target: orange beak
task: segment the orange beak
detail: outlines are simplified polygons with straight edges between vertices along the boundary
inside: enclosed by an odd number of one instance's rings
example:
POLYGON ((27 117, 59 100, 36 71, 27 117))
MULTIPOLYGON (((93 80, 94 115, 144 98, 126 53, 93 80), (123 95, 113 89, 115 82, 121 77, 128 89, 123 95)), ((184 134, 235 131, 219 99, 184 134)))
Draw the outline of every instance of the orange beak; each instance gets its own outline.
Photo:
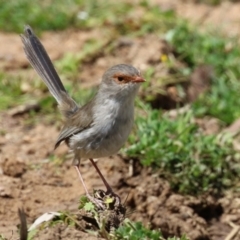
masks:
POLYGON ((141 77, 137 76, 133 78, 132 82, 138 83, 145 82, 145 81, 146 80, 141 77))

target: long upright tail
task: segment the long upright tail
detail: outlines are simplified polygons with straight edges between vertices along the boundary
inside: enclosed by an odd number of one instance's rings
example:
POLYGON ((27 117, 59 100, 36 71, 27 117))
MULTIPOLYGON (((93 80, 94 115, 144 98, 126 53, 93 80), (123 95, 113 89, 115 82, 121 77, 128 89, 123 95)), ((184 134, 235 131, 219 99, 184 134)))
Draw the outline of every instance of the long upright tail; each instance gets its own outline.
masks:
POLYGON ((32 66, 37 72, 47 86, 49 90, 59 104, 60 109, 65 116, 68 117, 78 109, 78 107, 74 100, 68 95, 49 57, 45 49, 38 38, 35 35, 33 31, 30 26, 25 26, 24 33, 21 37, 24 47, 25 53, 29 61, 32 66))

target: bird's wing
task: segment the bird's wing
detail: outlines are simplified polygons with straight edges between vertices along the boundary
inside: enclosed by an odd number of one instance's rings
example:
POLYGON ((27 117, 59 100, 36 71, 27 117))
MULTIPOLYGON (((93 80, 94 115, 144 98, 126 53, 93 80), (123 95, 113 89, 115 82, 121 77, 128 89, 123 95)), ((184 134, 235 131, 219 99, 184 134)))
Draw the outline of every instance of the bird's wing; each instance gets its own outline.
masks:
POLYGON ((64 126, 59 135, 57 140, 55 144, 55 149, 59 146, 61 142, 67 139, 71 136, 80 132, 82 129, 77 128, 79 127, 73 126, 68 126, 70 127, 64 126))
POLYGON ((92 99, 92 100, 82 107, 77 109, 77 111, 69 117, 66 123, 63 127, 61 131, 55 144, 55 149, 59 146, 62 141, 66 140, 73 135, 85 130, 86 129, 87 129, 92 126, 93 120, 93 113, 94 99, 92 99))

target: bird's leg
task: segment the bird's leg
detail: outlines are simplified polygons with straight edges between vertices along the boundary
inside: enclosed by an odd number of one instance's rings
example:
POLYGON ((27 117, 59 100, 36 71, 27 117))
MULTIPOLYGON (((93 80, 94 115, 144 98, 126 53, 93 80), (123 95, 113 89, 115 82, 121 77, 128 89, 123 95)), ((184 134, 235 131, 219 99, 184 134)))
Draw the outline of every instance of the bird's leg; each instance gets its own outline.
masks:
POLYGON ((89 159, 94 167, 98 173, 104 184, 107 190, 106 192, 107 196, 109 194, 113 196, 114 196, 116 203, 118 206, 121 202, 121 200, 119 196, 115 193, 114 193, 112 189, 102 174, 100 170, 95 162, 91 157, 90 159, 89 159))
POLYGON ((80 171, 80 160, 77 156, 76 153, 72 162, 72 164, 75 168, 79 177, 80 180, 85 191, 86 196, 89 197, 90 195, 88 191, 85 183, 83 179, 82 175, 80 171))
POLYGON ((89 159, 94 167, 98 173, 104 184, 107 190, 107 193, 113 193, 113 190, 112 189, 102 174, 94 160, 91 158, 89 159))
POLYGON ((88 191, 84 181, 82 177, 82 175, 79 169, 79 164, 75 165, 74 166, 78 174, 80 180, 82 184, 84 189, 87 196, 88 198, 90 195, 88 191))
POLYGON ((95 203, 98 207, 103 209, 103 207, 102 203, 90 195, 88 191, 84 181, 81 173, 79 167, 80 167, 79 164, 80 164, 79 161, 76 165, 75 163, 74 166, 77 172, 81 182, 85 191, 85 193, 87 197, 91 202, 95 203))

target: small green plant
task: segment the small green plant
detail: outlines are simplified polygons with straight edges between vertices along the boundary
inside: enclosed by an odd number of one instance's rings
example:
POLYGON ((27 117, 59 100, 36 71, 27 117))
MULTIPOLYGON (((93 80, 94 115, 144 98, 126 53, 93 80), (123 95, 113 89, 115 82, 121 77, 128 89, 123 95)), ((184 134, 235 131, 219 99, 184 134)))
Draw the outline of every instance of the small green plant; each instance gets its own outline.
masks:
POLYGON ((141 162, 144 166, 153 166, 161 175, 169 180, 172 185, 173 189, 185 193, 196 194, 210 190, 218 192, 227 187, 233 185, 240 171, 240 165, 236 162, 237 154, 233 149, 231 137, 223 134, 213 135, 205 135, 194 121, 194 116, 191 110, 183 114, 179 114, 175 119, 171 119, 168 114, 164 114, 157 110, 153 110, 144 105, 145 116, 138 116, 135 122, 137 127, 135 134, 131 135, 129 139, 129 146, 126 150, 127 156, 132 157, 139 158, 141 162))
POLYGON ((123 35, 127 34, 136 35, 142 35, 149 32, 163 32, 165 31, 174 25, 174 11, 161 11, 160 8, 150 4, 146 1, 142 1, 138 4, 127 2, 117 2, 101 0, 97 1, 91 0, 87 1, 81 0, 61 0, 57 1, 53 0, 47 1, 42 1, 38 0, 34 1, 20 0, 18 1, 11 0, 2 2, 0 10, 0 29, 5 31, 22 32, 23 26, 27 24, 31 25, 35 31, 50 30, 60 30, 72 27, 84 29, 101 28, 104 30, 108 29, 113 30, 115 37, 119 34, 123 35), (8 16, 11 16, 11 22, 8 21, 8 16), (138 14, 135 14, 137 10, 138 14))
POLYGON ((129 221, 125 221, 124 225, 117 229, 115 233, 115 239, 125 239, 134 240, 149 239, 156 240, 163 239, 160 231, 152 230, 149 229, 144 227, 140 222, 133 223, 128 220, 129 221))
POLYGON ((0 235, 0 240, 7 240, 1 233, 0 235))
POLYGON ((149 239, 156 240, 163 239, 160 231, 152 230, 146 228, 139 222, 133 223, 129 221, 125 221, 125 224, 115 231, 115 239, 125 239, 134 240, 149 239))
POLYGON ((138 222, 135 223, 131 222, 127 219, 126 220, 122 226, 118 229, 116 230, 115 235, 113 239, 116 240, 120 240, 124 239, 131 240, 189 240, 184 236, 183 236, 180 238, 176 237, 164 239, 162 235, 160 230, 152 230, 143 226, 142 223, 138 222))

